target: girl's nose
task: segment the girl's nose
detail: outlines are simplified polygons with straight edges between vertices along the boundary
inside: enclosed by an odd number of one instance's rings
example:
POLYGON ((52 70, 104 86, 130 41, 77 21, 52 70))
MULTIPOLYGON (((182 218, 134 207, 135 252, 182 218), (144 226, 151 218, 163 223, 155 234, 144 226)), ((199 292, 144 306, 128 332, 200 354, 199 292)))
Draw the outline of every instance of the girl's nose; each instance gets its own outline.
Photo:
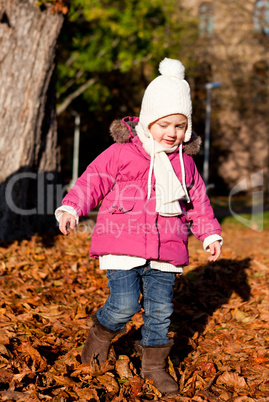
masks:
POLYGON ((170 128, 169 126, 168 133, 167 131, 168 136, 174 138, 176 135, 176 128, 171 126, 170 128))

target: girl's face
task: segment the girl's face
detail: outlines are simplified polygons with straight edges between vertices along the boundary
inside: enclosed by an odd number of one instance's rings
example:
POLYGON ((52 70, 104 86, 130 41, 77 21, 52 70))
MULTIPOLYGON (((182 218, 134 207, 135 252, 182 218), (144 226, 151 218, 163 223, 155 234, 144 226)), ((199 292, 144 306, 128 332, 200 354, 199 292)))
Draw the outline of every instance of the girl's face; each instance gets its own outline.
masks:
POLYGON ((161 118, 154 122, 149 125, 149 130, 154 140, 162 145, 167 148, 171 148, 179 144, 183 141, 185 133, 187 129, 187 117, 181 114, 173 114, 161 118))

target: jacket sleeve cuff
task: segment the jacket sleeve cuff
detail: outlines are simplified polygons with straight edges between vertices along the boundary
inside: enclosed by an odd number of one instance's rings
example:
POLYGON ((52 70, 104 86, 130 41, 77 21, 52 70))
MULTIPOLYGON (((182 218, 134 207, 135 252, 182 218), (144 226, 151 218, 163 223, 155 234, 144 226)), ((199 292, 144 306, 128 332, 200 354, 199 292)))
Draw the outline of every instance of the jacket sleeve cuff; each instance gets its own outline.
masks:
POLYGON ((209 245, 214 242, 217 241, 219 241, 222 246, 223 242, 223 238, 220 235, 214 234, 215 235, 211 235, 205 238, 205 240, 203 242, 203 246, 204 250, 209 252, 210 251, 209 249, 209 245))
POLYGON ((74 216, 76 219, 76 225, 78 225, 79 219, 79 217, 77 211, 71 206, 66 205, 62 205, 62 206, 56 209, 55 214, 56 219, 59 223, 61 217, 64 212, 67 212, 74 216))

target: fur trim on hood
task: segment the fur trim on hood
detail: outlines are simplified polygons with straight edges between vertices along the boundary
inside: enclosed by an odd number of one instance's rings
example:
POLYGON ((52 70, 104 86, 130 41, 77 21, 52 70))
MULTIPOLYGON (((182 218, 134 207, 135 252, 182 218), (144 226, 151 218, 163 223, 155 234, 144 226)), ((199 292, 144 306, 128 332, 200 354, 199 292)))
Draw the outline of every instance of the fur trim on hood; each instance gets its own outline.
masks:
MULTIPOLYGON (((112 137, 115 142, 121 144, 129 142, 136 134, 135 128, 138 123, 139 119, 136 117, 128 117, 121 120, 114 120, 110 126, 110 132, 112 137)), ((197 136, 193 131, 191 138, 187 143, 184 143, 183 150, 186 154, 191 155, 195 155, 199 153, 202 141, 201 137, 197 136)))

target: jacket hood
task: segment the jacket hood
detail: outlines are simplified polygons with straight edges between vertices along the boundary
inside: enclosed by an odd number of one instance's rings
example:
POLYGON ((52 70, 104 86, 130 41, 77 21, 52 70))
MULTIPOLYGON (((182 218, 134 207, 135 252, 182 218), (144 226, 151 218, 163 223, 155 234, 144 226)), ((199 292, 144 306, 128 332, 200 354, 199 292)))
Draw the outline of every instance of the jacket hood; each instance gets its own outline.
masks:
MULTIPOLYGON (((113 139, 117 143, 122 144, 126 143, 131 142, 133 137, 137 136, 135 128, 139 121, 139 117, 126 117, 121 120, 114 120, 110 126, 110 133, 113 139)), ((195 155, 199 153, 202 141, 201 137, 197 136, 193 131, 190 140, 186 143, 184 143, 183 150, 185 154, 191 155, 195 155)))

